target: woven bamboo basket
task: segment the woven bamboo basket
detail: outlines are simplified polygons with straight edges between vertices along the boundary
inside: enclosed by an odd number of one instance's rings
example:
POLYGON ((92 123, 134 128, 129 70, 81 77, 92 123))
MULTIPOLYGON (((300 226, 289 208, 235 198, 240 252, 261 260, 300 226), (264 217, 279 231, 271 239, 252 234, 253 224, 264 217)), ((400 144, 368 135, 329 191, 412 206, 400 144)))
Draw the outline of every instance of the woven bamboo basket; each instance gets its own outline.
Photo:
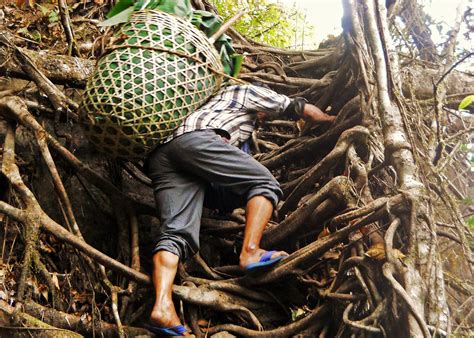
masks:
POLYGON ((87 84, 81 109, 81 119, 87 137, 98 149, 115 157, 132 159, 145 157, 150 150, 167 139, 189 114, 198 108, 221 87, 223 79, 223 69, 218 53, 205 35, 190 23, 180 18, 161 11, 146 10, 134 13, 129 22, 121 26, 112 39, 113 43, 109 48, 109 52, 100 58, 93 74, 87 84))

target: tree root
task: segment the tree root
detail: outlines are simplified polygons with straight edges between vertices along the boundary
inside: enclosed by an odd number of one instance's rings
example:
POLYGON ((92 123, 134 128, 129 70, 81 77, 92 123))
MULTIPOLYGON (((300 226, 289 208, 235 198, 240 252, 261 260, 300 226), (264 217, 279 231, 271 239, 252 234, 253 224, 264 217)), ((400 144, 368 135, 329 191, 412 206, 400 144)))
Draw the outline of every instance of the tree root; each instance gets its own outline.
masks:
MULTIPOLYGON (((376 211, 369 209, 366 205, 363 209, 370 213, 365 217, 335 232, 312 243, 301 249, 296 251, 283 261, 275 266, 275 268, 257 280, 255 280, 247 276, 242 278, 241 283, 253 285, 268 283, 278 280, 289 274, 292 274, 300 268, 305 266, 319 257, 326 251, 335 245, 341 242, 348 236, 350 232, 355 231, 368 224, 373 222, 383 215, 386 215, 387 209, 379 209, 376 211)), ((379 200, 375 200, 370 207, 378 206, 378 204, 387 205, 387 199, 382 198, 379 200)), ((352 219, 357 212, 349 212, 338 219, 352 219)), ((388 199, 393 203, 401 203, 400 198, 388 199)))
POLYGON ((290 235, 293 235, 306 219, 310 216, 317 206, 325 200, 331 197, 340 197, 336 195, 338 191, 350 191, 349 187, 349 183, 346 177, 339 176, 333 179, 299 208, 284 220, 277 226, 265 231, 262 240, 262 247, 273 247, 274 245, 279 243, 290 235))
POLYGON ((358 100, 355 99, 348 102, 340 112, 337 119, 334 124, 334 127, 330 129, 319 137, 303 141, 298 140, 298 144, 288 144, 274 152, 268 153, 261 161, 261 163, 270 169, 274 169, 296 158, 300 157, 304 158, 305 154, 317 152, 323 145, 333 145, 342 133, 342 132, 355 126, 361 121, 362 116, 358 112, 358 100), (349 116, 346 120, 343 118, 349 116))
POLYGON ((289 211, 293 210, 300 199, 320 178, 323 174, 330 170, 329 168, 336 165, 351 144, 357 143, 362 144, 366 143, 369 131, 366 128, 358 126, 351 129, 344 131, 340 136, 335 146, 331 152, 300 178, 298 184, 287 198, 279 210, 280 214, 285 214, 289 211))
MULTIPOLYGON (((53 82, 59 84, 68 84, 69 86, 83 88, 88 78, 92 73, 94 69, 95 61, 59 55, 54 55, 54 57, 43 52, 37 52, 20 48, 20 50, 29 57, 42 73, 53 82)), ((4 45, 0 47, 0 74, 7 76, 11 76, 29 80, 31 76, 23 70, 22 66, 18 61, 11 57, 11 52, 9 47, 4 45)), ((7 34, 3 30, 2 34, 7 34)))
POLYGON ((55 139, 41 127, 34 117, 28 112, 25 105, 22 100, 16 97, 7 97, 0 100, 0 105, 4 110, 3 114, 6 114, 6 118, 12 118, 17 120, 27 128, 35 133, 42 134, 48 144, 66 160, 73 169, 82 175, 92 183, 105 192, 108 196, 115 196, 122 199, 124 203, 133 206, 147 214, 155 214, 155 209, 151 206, 146 206, 126 196, 111 183, 100 176, 79 160, 70 152, 66 149, 55 139))
POLYGON ((378 328, 371 326, 367 325, 366 322, 375 319, 380 316, 382 311, 384 308, 381 303, 373 313, 373 314, 363 320, 355 321, 349 319, 349 314, 353 308, 355 304, 351 303, 345 308, 343 315, 343 320, 345 324, 354 328, 366 331, 370 333, 380 333, 382 332, 380 328, 378 328))
POLYGON ((234 311, 243 315, 252 326, 260 330, 263 327, 257 317, 247 308, 239 304, 250 304, 249 302, 234 296, 230 296, 223 292, 209 289, 203 287, 195 288, 179 286, 174 286, 174 294, 179 299, 184 300, 189 303, 197 305, 210 307, 219 311, 229 312, 234 311))
POLYGON ((38 254, 36 247, 39 240, 38 237, 38 228, 29 224, 24 227, 25 239, 25 247, 24 254, 20 276, 18 282, 17 296, 20 301, 23 301, 25 296, 26 281, 29 275, 33 265, 35 261, 34 256, 38 254))
POLYGON ((303 318, 286 326, 280 327, 276 329, 265 331, 257 331, 248 329, 235 325, 230 324, 217 326, 211 328, 207 330, 207 334, 211 335, 218 332, 223 331, 227 331, 241 336, 250 337, 288 337, 307 328, 315 322, 319 320, 325 316, 329 313, 329 308, 327 305, 323 305, 313 310, 312 310, 310 314, 303 318))
POLYGON ((429 330, 426 323, 422 317, 415 308, 414 304, 410 297, 399 283, 393 276, 394 270, 393 265, 389 263, 385 263, 383 266, 383 274, 391 284, 396 293, 403 299, 408 306, 410 312, 416 320, 420 327, 425 338, 431 337, 429 330))
MULTIPOLYGON (((40 318, 43 322, 56 328, 60 328, 66 330, 72 330, 89 336, 96 332, 101 332, 108 337, 115 337, 117 330, 116 326, 105 322, 97 321, 93 322, 89 319, 69 314, 39 305, 33 302, 28 302, 20 305, 23 312, 35 318, 40 318)), ((141 328, 123 326, 125 332, 128 336, 145 335, 149 332, 141 328)), ((7 309, 14 309, 0 299, 0 307, 7 309)))
POLYGON ((297 88, 306 87, 314 89, 321 89, 329 85, 332 79, 329 77, 320 80, 318 79, 299 78, 293 77, 289 77, 285 75, 277 75, 265 73, 255 73, 251 74, 242 74, 240 77, 241 79, 249 81, 261 81, 273 84, 278 83, 283 84, 286 86, 293 86, 297 88))
POLYGON ((20 311, 9 305, 4 301, 0 299, 0 311, 6 314, 10 317, 10 326, 4 326, 0 327, 0 335, 5 336, 14 336, 13 332, 23 331, 27 334, 37 336, 45 337, 76 338, 84 337, 82 335, 65 328, 60 328, 47 324, 43 318, 39 319, 27 313, 20 311), (17 324, 23 325, 19 327, 12 325, 19 325, 17 324))

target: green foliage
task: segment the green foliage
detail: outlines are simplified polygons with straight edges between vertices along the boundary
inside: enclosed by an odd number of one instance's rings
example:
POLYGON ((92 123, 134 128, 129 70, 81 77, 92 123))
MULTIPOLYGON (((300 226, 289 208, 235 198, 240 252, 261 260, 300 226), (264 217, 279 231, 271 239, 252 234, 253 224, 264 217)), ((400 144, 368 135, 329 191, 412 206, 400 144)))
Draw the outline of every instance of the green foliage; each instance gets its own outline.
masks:
POLYGON ((310 26, 306 23, 306 29, 303 29, 304 18, 302 13, 292 8, 288 8, 284 7, 280 4, 267 0, 211 0, 211 2, 225 21, 241 10, 246 10, 247 12, 242 18, 233 25, 236 30, 246 37, 258 42, 278 47, 284 48, 295 45, 300 45, 303 40, 310 41, 312 33, 307 33, 312 31, 310 26))
MULTIPOLYGON (((465 220, 465 221, 468 228, 472 231, 474 231, 474 216, 472 216, 465 220)), ((471 249, 474 249, 474 241, 471 241, 470 244, 471 249)))
POLYGON ((54 23, 59 21, 59 15, 57 11, 51 11, 48 16, 48 19, 50 23, 54 23))
POLYGON ((458 109, 464 109, 471 105, 473 103, 474 99, 474 95, 469 95, 463 99, 460 103, 458 109))
POLYGON ((48 17, 48 19, 51 24, 59 21, 59 15, 57 11, 53 9, 46 6, 43 6, 39 4, 35 5, 38 7, 43 17, 48 17))
POLYGON ((474 200, 470 198, 466 198, 461 201, 461 202, 463 205, 467 205, 469 206, 474 205, 474 200))

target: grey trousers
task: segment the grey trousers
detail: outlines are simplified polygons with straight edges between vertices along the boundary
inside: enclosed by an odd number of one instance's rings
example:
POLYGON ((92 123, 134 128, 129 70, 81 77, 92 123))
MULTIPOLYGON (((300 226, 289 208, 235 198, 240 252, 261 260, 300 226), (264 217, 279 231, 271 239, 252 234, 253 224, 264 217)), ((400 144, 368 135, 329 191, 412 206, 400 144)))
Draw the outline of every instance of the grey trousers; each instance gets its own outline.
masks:
MULTIPOLYGON (((196 253, 199 248, 199 235, 202 210, 205 201, 218 201, 223 198, 229 201, 237 201, 243 204, 252 197, 260 195, 266 197, 275 207, 282 194, 279 184, 269 171, 251 156, 226 142, 212 130, 199 130, 182 135, 167 143, 157 148, 149 155, 146 166, 148 175, 152 181, 156 203, 159 210, 161 227, 153 254, 163 249, 179 256, 183 260, 196 253), (220 187, 219 191, 229 191, 229 196, 205 199, 206 191, 210 192, 210 184, 220 187)), ((229 203, 220 203, 228 207, 229 203)))

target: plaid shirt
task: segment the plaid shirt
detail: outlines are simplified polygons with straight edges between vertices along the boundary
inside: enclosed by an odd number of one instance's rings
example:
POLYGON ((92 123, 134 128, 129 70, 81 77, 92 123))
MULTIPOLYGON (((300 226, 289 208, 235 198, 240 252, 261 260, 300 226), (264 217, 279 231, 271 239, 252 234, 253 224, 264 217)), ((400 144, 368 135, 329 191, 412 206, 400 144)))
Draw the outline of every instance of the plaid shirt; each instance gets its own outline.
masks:
POLYGON ((188 132, 205 129, 213 129, 226 135, 232 145, 239 146, 245 142, 251 135, 254 127, 257 111, 265 112, 270 117, 281 115, 290 103, 291 99, 286 96, 277 93, 269 89, 252 85, 231 85, 223 88, 203 106, 188 116, 181 126, 177 128, 173 134, 165 141, 168 142, 174 138, 188 132))

